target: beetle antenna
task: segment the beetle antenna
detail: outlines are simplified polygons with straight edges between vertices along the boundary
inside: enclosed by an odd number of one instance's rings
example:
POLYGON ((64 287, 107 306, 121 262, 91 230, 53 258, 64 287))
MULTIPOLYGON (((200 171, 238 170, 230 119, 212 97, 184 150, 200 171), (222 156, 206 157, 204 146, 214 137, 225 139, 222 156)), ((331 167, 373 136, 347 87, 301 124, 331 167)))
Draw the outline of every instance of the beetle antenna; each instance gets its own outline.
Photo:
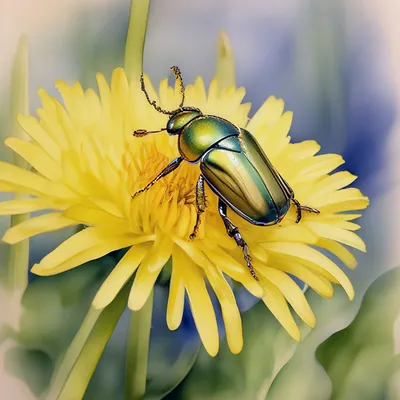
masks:
POLYGON ((133 132, 133 136, 138 137, 142 137, 147 135, 150 134, 158 133, 164 131, 168 129, 166 128, 160 128, 162 129, 152 131, 148 131, 144 129, 140 129, 136 130, 133 132))
POLYGON ((179 107, 180 108, 183 106, 185 98, 185 89, 182 78, 181 72, 178 66, 172 66, 170 69, 174 72, 175 78, 179 83, 181 88, 181 92, 182 98, 179 107))
POLYGON ((153 106, 157 111, 163 114, 169 115, 173 115, 174 113, 174 111, 168 111, 163 109, 159 106, 157 104, 155 100, 151 101, 145 87, 144 76, 145 75, 141 74, 140 79, 141 85, 141 89, 144 93, 149 104, 153 106))

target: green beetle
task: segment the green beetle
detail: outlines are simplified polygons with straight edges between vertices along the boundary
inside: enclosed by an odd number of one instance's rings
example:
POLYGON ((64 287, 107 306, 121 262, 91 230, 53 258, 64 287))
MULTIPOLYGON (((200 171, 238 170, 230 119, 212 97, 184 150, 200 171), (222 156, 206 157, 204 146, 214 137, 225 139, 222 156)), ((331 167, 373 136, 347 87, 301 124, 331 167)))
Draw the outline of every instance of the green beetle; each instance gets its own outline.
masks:
POLYGON ((220 117, 209 115, 203 115, 199 109, 192 107, 184 107, 185 91, 179 68, 175 66, 172 69, 181 86, 182 99, 178 109, 173 111, 167 111, 158 106, 155 101, 151 101, 145 88, 143 74, 141 78, 141 88, 150 104, 159 112, 171 116, 166 127, 156 131, 136 130, 132 135, 139 137, 166 130, 171 135, 178 135, 178 145, 180 156, 169 163, 166 168, 142 189, 135 193, 132 198, 147 190, 159 180, 176 169, 184 161, 194 164, 199 163, 201 172, 196 187, 197 220, 189 239, 193 240, 196 236, 201 222, 201 215, 205 210, 206 206, 204 186, 204 181, 219 198, 218 208, 228 235, 233 238, 242 249, 247 266, 253 277, 258 280, 257 275, 252 265, 248 247, 237 228, 226 215, 228 206, 240 216, 252 224, 260 226, 266 226, 276 224, 282 220, 289 210, 292 201, 297 208, 297 223, 301 220, 302 210, 315 213, 320 213, 317 209, 302 205, 295 199, 293 190, 273 166, 251 133, 220 117))

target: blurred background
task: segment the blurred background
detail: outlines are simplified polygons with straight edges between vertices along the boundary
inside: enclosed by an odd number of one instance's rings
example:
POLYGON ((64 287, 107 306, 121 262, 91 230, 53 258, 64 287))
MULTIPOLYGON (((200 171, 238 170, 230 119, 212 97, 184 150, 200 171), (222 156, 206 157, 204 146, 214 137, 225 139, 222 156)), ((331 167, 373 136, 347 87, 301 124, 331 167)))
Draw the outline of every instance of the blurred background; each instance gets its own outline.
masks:
MULTIPOLYGON (((185 82, 191 82, 200 74, 208 84, 215 73, 217 34, 223 28, 230 37, 235 57, 237 86, 246 86, 246 100, 252 103, 252 114, 270 94, 284 99, 286 109, 295 111, 291 135, 294 142, 313 138, 321 144, 323 153, 341 153, 346 161, 345 168, 360 178, 355 183, 372 201, 361 223, 361 236, 367 242, 368 254, 357 254, 360 266, 349 274, 358 293, 354 302, 348 303, 340 289, 332 300, 326 301, 309 294, 309 300, 316 313, 318 325, 299 347, 295 347, 266 312, 257 306, 244 314, 245 334, 258 330, 255 347, 235 358, 223 352, 212 362, 198 348, 198 339, 193 332, 190 316, 175 336, 165 331, 162 312, 166 299, 165 287, 157 290, 160 318, 153 318, 152 348, 155 356, 167 345, 172 349, 159 363, 150 361, 154 393, 161 393, 157 385, 167 366, 182 364, 182 380, 194 362, 193 370, 169 398, 190 398, 357 399, 400 399, 399 375, 400 329, 400 279, 397 267, 400 263, 400 218, 399 137, 400 55, 400 3, 394 0, 249 0, 202 0, 151 0, 143 66, 154 82, 166 76, 171 65, 180 65, 185 82), (264 364, 253 357, 265 351, 264 364)), ((11 68, 19 37, 24 32, 28 37, 30 49, 29 83, 31 113, 40 105, 36 90, 41 87, 56 97, 55 80, 81 81, 85 87, 95 87, 95 72, 103 72, 108 80, 115 66, 122 66, 130 5, 130 0, 15 0, 11 2, 0 0, 0 135, 2 139, 9 135, 11 125, 9 105, 11 68)), ((41 314, 27 322, 28 311, 20 318, 26 329, 24 338, 17 340, 21 347, 3 346, 0 364, 0 386, 7 388, 5 400, 38 398, 48 383, 54 361, 65 348, 82 320, 92 292, 109 266, 105 265, 102 272, 90 272, 80 277, 84 283, 70 296, 73 301, 60 305, 59 314, 70 315, 68 327, 61 317, 48 329, 47 298, 37 297, 44 287, 41 282, 33 282, 25 307, 33 313, 40 307, 41 314), (35 375, 21 373, 15 360, 32 366, 35 375), (41 330, 48 333, 32 339, 27 332, 41 330), (47 340, 59 343, 51 349, 43 345, 47 340)), ((129 316, 123 316, 89 387, 86 398, 106 399, 117 396, 123 374, 125 329, 129 316)), ((31 240, 30 264, 38 261, 72 232, 65 230, 54 234, 42 235, 31 240)), ((11 152, 1 145, 0 156, 1 160, 11 160, 11 152)), ((9 218, 0 217, 0 235, 9 226, 9 218)), ((4 261, 8 250, 4 244, 0 244, 0 262, 4 261)), ((3 321, 10 318, 5 308, 0 305, 3 321)), ((60 277, 53 277, 59 286, 65 284, 60 277)), ((0 193, 1 200, 9 196, 0 193)))

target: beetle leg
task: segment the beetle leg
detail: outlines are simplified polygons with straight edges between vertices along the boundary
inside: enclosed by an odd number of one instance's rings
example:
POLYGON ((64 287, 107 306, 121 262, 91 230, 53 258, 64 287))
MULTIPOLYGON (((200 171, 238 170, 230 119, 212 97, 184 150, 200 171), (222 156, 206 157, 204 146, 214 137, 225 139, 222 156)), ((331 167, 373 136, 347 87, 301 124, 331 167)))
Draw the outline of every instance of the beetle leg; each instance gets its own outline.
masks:
POLYGON ((132 197, 132 199, 136 197, 139 194, 146 191, 151 187, 158 181, 170 173, 177 169, 183 160, 183 158, 179 157, 178 157, 173 160, 150 182, 142 189, 136 192, 132 197))
POLYGON ((225 225, 226 230, 229 236, 233 238, 238 246, 242 248, 247 267, 254 279, 258 281, 259 279, 253 266, 251 261, 251 257, 249 253, 249 249, 247 244, 242 237, 238 229, 230 220, 227 216, 227 205, 219 198, 218 210, 219 208, 219 213, 222 218, 225 225))
POLYGON ((297 214, 296 223, 299 223, 302 217, 302 212, 303 210, 306 211, 313 213, 319 214, 320 212, 319 210, 308 206, 304 206, 299 203, 299 201, 294 198, 290 199, 292 200, 296 207, 297 214))
POLYGON ((199 229, 201 221, 201 216, 204 212, 206 208, 206 200, 204 186, 204 176, 200 175, 196 185, 196 200, 197 214, 195 226, 194 225, 193 231, 189 238, 191 240, 195 239, 199 229))

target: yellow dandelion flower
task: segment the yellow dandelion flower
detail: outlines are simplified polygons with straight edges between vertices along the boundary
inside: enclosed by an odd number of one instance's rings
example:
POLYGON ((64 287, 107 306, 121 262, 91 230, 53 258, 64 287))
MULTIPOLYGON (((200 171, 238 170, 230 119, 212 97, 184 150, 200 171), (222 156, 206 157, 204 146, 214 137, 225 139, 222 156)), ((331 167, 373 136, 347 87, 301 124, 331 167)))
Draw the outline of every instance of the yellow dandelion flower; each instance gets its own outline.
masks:
MULTIPOLYGON (((260 297, 292 337, 299 341, 300 333, 288 305, 312 328, 315 323, 315 317, 303 293, 288 274, 296 276, 322 296, 328 298, 333 295, 333 284, 341 285, 351 299, 354 294, 351 283, 343 271, 317 248, 329 250, 351 268, 355 267, 356 260, 343 244, 365 252, 365 243, 353 232, 360 227, 352 221, 361 215, 350 212, 368 207, 368 200, 357 188, 345 188, 357 178, 348 172, 331 173, 344 162, 341 156, 334 154, 316 155, 321 147, 314 141, 292 144, 288 135, 292 120, 292 112, 284 112, 284 101, 271 96, 249 121, 250 104, 242 104, 245 88, 230 87, 220 90, 215 79, 206 91, 202 78, 187 86, 185 105, 197 107, 205 114, 218 115, 252 132, 276 168, 293 189, 299 202, 320 209, 320 214, 304 213, 300 223, 296 224, 296 211, 294 206, 279 224, 267 227, 256 227, 229 210, 228 214, 247 242, 259 280, 253 278, 246 267, 241 250, 226 233, 225 226, 218 213, 218 199, 206 185, 208 203, 196 240, 189 239, 196 221, 196 184, 200 172, 198 166, 183 162, 178 169, 159 181, 149 190, 132 199, 132 195, 151 181, 178 153, 176 137, 163 132, 141 138, 132 137, 132 133, 137 129, 157 130, 165 126, 169 117, 158 112, 147 102, 138 82, 129 82, 122 68, 113 71, 110 87, 102 75, 97 75, 99 96, 92 89, 84 90, 78 82, 71 86, 61 81, 57 83, 64 105, 41 89, 42 108, 37 111, 38 119, 32 116, 19 116, 18 122, 31 138, 30 142, 15 138, 6 138, 6 144, 29 163, 35 171, 27 171, 1 161, 0 191, 31 194, 32 198, 20 198, 0 203, 0 214, 9 215, 49 209, 54 211, 30 219, 10 228, 3 237, 4 242, 12 244, 41 233, 53 231, 68 226, 83 224, 88 227, 69 238, 32 268, 37 275, 58 274, 122 248, 130 248, 105 281, 92 302, 95 308, 106 307, 136 272, 128 302, 129 309, 138 310, 145 304, 164 265, 172 256, 172 270, 166 319, 170 329, 177 329, 181 323, 186 292, 201 340, 210 355, 216 355, 219 348, 217 321, 206 283, 210 285, 220 303, 229 346, 233 353, 241 352, 243 344, 241 319, 232 289, 226 277, 240 283, 255 296, 260 297)), ((149 96, 164 109, 175 110, 180 103, 180 86, 170 87, 166 78, 161 81, 157 92, 145 76, 149 96)))

